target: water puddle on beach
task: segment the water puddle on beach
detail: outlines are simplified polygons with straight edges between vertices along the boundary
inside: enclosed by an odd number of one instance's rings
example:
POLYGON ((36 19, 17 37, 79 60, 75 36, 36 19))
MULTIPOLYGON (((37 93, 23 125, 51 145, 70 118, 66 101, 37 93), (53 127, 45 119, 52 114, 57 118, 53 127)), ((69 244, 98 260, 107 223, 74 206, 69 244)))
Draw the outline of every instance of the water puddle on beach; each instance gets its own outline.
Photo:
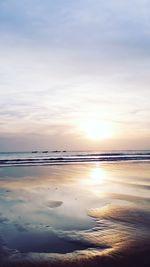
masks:
POLYGON ((129 162, 131 163, 123 163, 67 165, 62 165, 27 167, 9 167, 1 168, 0 173, 0 257, 2 261, 11 263, 13 254, 13 261, 24 261, 24 255, 28 256, 28 262, 32 254, 32 261, 34 262, 33 258, 40 254, 40 260, 47 258, 55 252, 55 261, 58 256, 59 266, 61 264, 60 255, 67 255, 67 261, 71 252, 71 261, 76 257, 81 256, 81 250, 83 258, 93 257, 105 252, 105 256, 118 254, 130 256, 131 251, 140 253, 140 243, 142 247, 142 254, 145 247, 147 248, 150 240, 149 230, 150 226, 150 198, 149 194, 150 184, 150 164, 145 162, 139 163, 129 162))

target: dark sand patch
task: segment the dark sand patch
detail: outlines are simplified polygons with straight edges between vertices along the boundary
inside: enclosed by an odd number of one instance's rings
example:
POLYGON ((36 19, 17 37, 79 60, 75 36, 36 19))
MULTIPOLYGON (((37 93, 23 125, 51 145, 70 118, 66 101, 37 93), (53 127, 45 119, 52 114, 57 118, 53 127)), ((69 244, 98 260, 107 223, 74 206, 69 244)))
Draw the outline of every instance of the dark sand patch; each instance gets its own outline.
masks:
POLYGON ((50 208, 55 208, 60 207, 63 203, 63 201, 49 201, 48 203, 47 201, 47 206, 50 208))

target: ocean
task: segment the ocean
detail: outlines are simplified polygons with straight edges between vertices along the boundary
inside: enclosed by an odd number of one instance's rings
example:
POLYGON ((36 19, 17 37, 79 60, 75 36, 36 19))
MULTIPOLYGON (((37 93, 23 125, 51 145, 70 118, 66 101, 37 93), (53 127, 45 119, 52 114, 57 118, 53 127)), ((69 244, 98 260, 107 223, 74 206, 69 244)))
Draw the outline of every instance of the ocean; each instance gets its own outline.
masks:
POLYGON ((70 163, 79 163, 97 162, 101 162, 124 161, 137 161, 135 160, 141 161, 150 160, 150 150, 128 150, 118 151, 114 150, 116 151, 43 151, 21 152, 0 152, 0 166, 15 166, 38 165, 48 165, 57 163, 57 164, 61 163, 65 164, 70 163))
POLYGON ((78 151, 70 152, 66 151, 20 152, 0 153, 0 267, 36 267, 62 267, 66 266, 73 267, 129 267, 133 266, 140 267, 150 267, 150 261, 150 151, 145 151, 78 151))

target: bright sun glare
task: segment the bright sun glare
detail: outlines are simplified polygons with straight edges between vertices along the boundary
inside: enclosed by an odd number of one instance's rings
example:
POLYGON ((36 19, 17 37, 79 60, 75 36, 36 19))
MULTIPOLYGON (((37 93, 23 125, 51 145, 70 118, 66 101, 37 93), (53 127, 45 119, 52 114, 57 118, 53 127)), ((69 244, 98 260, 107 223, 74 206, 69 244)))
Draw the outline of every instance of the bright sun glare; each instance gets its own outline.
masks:
POLYGON ((98 168, 94 168, 96 169, 92 169, 90 177, 91 177, 91 183, 94 184, 100 184, 104 182, 105 174, 105 173, 102 169, 98 168))
POLYGON ((112 128, 111 124, 104 122, 97 121, 93 120, 89 120, 85 122, 84 122, 81 127, 83 132, 85 133, 87 137, 94 140, 107 139, 111 138, 113 134, 112 128))
MULTIPOLYGON (((99 167, 94 167, 96 168, 91 168, 91 169, 87 174, 87 178, 85 179, 81 179, 80 182, 81 183, 85 185, 85 184, 90 185, 95 187, 97 185, 101 185, 105 183, 106 175, 106 174, 105 170, 99 167)), ((99 186, 97 189, 99 190, 99 186)), ((95 189, 94 190, 95 192, 95 189)))

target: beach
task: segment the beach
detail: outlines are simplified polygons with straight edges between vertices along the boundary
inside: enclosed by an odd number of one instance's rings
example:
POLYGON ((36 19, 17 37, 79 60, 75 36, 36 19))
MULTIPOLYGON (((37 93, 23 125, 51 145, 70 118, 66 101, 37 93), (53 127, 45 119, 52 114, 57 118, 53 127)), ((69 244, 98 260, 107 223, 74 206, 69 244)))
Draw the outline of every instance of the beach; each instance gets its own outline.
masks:
POLYGON ((131 1, 65 0, 50 1, 30 0, 0 0, 0 7, 0 267, 150 267, 150 72, 150 1, 135 0, 131 1))
POLYGON ((150 198, 149 194, 150 184, 150 166, 149 161, 131 160, 132 161, 99 162, 60 164, 52 164, 49 166, 5 166, 0 168, 0 267, 15 266, 100 266, 137 266, 146 267, 150 266, 150 198))

